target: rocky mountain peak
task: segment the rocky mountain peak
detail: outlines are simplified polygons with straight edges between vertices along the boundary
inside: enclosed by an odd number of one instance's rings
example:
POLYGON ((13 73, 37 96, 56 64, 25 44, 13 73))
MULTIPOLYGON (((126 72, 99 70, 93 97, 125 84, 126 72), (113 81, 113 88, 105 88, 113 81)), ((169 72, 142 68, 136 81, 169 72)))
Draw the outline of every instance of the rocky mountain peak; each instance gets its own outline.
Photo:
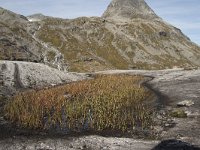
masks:
POLYGON ((48 17, 40 13, 36 13, 38 14, 32 14, 34 15, 27 16, 28 20, 32 22, 36 21, 40 21, 45 19, 48 17))
POLYGON ((107 9, 102 16, 104 18, 106 18, 114 20, 123 20, 139 18, 144 19, 157 19, 159 18, 154 12, 147 4, 144 0, 112 0, 112 1, 108 7, 107 9))

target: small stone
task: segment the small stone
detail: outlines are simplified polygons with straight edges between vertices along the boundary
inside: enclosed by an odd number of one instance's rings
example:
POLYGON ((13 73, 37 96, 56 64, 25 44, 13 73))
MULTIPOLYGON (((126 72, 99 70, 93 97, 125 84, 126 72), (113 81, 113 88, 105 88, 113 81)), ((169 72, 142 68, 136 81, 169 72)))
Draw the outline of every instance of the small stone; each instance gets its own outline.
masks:
POLYGON ((157 132, 159 132, 163 131, 163 127, 159 126, 154 126, 154 130, 157 132))
POLYGON ((178 105, 176 106, 183 107, 189 107, 195 104, 194 103, 192 100, 185 100, 176 104, 178 105))
POLYGON ((181 134, 177 134, 176 138, 178 139, 182 139, 180 138, 184 136, 181 134))
POLYGON ((79 148, 82 150, 87 149, 87 148, 86 144, 84 144, 79 148))
POLYGON ((167 131, 162 131, 162 134, 161 132, 160 136, 164 136, 167 135, 167 131))
POLYGON ((171 124, 167 123, 163 126, 168 127, 170 127, 170 125, 171 124))
POLYGON ((40 150, 52 150, 52 148, 44 143, 41 143, 35 147, 37 148, 35 149, 40 150))
POLYGON ((73 144, 72 146, 70 143, 69 148, 73 148, 73 144))
POLYGON ((161 115, 157 115, 157 119, 162 119, 163 117, 161 115))

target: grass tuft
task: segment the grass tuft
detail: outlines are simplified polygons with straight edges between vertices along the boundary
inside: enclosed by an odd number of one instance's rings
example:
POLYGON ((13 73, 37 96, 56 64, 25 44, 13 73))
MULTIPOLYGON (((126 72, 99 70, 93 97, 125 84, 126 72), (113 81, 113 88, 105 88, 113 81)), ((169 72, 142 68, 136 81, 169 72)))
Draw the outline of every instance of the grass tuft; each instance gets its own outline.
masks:
POLYGON ((187 114, 184 110, 180 109, 175 109, 177 110, 172 111, 170 114, 171 117, 178 118, 187 118, 187 114))

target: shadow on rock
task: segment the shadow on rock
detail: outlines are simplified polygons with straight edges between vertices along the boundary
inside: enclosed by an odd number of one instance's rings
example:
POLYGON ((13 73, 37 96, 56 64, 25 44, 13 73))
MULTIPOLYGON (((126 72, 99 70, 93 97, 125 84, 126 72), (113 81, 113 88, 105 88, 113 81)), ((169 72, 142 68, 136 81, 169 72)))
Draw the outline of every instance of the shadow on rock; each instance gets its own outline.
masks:
POLYGON ((197 147, 188 143, 173 139, 169 140, 167 140, 163 141, 155 147, 151 150, 200 150, 200 148, 197 147))

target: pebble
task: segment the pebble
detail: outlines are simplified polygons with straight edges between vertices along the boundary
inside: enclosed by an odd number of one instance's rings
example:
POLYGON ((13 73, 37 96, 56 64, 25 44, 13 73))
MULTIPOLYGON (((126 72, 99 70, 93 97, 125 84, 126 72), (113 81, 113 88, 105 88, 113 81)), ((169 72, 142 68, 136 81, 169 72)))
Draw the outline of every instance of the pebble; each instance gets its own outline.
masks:
POLYGON ((183 107, 189 107, 195 104, 194 103, 192 100, 185 100, 176 104, 178 105, 176 106, 183 107))

